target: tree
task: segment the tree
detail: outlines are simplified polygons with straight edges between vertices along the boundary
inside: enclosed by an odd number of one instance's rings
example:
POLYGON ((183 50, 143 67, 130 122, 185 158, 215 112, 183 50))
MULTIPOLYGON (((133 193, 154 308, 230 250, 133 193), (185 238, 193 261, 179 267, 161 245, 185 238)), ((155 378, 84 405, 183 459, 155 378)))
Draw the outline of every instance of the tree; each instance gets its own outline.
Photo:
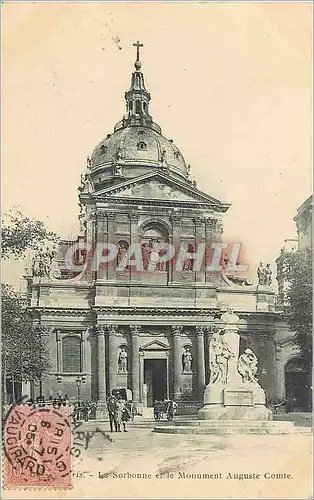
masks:
POLYGON ((8 219, 8 225, 2 220, 2 258, 6 259, 12 256, 15 258, 19 258, 23 256, 26 250, 30 248, 35 248, 44 241, 51 241, 56 242, 58 239, 55 233, 48 230, 43 222, 25 216, 18 210, 14 210, 7 215, 8 219))
POLYGON ((284 315, 286 320, 290 326, 290 329, 296 333, 296 341, 300 348, 301 359, 305 369, 310 370, 312 367, 312 250, 307 248, 303 250, 299 250, 292 252, 282 252, 281 256, 283 265, 284 275, 288 283, 286 294, 286 305, 284 309, 284 315))
POLYGON ((42 341, 43 327, 34 325, 33 320, 25 302, 25 299, 9 285, 2 283, 2 360, 3 382, 2 386, 5 392, 8 381, 12 388, 13 399, 19 399, 18 388, 22 382, 33 382, 41 380, 42 376, 49 368, 49 361, 47 349, 42 341))
MULTIPOLYGON (((18 399, 22 382, 28 381, 33 382, 41 380, 42 376, 49 366, 46 348, 42 340, 43 327, 35 325, 27 306, 27 301, 9 285, 2 283, 2 386, 5 394, 8 386, 10 385, 14 400, 18 399)), ((2 258, 7 259, 11 257, 17 259, 24 256, 27 249, 35 249, 48 242, 57 242, 58 238, 54 232, 48 230, 43 222, 25 216, 16 208, 7 215, 7 222, 2 221, 2 258)))

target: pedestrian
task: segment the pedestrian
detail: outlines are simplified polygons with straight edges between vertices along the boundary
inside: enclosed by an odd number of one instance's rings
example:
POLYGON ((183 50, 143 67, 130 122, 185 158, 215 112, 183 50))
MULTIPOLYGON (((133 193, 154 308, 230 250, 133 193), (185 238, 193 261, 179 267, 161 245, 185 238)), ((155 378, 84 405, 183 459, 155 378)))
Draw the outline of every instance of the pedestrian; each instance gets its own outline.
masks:
POLYGON ((116 415, 118 432, 121 432, 121 424, 122 422, 124 432, 127 432, 126 427, 126 422, 130 420, 130 415, 126 405, 126 401, 122 398, 120 393, 118 392, 116 396, 117 396, 116 405, 116 415))
POLYGON ((113 432, 113 426, 116 433, 118 431, 117 418, 117 400, 115 396, 111 395, 108 399, 107 403, 107 407, 109 415, 110 428, 110 432, 113 432))
POLYGON ((178 406, 176 402, 172 400, 170 400, 168 404, 167 411, 167 418, 169 421, 173 419, 175 412, 178 406))

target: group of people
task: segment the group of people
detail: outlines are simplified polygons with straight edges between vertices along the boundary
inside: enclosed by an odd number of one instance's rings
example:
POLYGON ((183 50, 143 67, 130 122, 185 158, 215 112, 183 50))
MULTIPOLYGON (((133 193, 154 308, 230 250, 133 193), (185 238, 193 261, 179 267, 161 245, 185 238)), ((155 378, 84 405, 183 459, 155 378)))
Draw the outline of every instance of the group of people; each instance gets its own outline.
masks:
POLYGON ((154 408, 154 417, 156 421, 158 421, 162 419, 164 414, 168 415, 167 416, 167 420, 173 420, 176 411, 178 407, 177 403, 176 402, 172 400, 164 399, 165 400, 159 401, 155 400, 153 408, 154 408))
POLYGON ((127 422, 132 418, 126 402, 122 397, 122 396, 118 391, 116 394, 109 397, 107 401, 107 407, 109 415, 110 428, 110 432, 122 432, 121 425, 123 426, 123 431, 127 432, 126 426, 126 422, 127 422))

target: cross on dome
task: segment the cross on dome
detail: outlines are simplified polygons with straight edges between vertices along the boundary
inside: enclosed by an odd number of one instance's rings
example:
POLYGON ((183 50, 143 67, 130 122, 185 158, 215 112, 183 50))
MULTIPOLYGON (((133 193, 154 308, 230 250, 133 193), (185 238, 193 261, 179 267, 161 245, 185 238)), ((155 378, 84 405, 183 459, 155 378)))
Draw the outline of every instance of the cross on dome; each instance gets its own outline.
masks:
POLYGON ((141 63, 139 57, 139 51, 140 47, 143 47, 144 45, 138 41, 135 43, 133 43, 133 47, 134 45, 137 49, 137 56, 136 61, 134 65, 136 69, 136 70, 140 70, 141 66, 141 63))

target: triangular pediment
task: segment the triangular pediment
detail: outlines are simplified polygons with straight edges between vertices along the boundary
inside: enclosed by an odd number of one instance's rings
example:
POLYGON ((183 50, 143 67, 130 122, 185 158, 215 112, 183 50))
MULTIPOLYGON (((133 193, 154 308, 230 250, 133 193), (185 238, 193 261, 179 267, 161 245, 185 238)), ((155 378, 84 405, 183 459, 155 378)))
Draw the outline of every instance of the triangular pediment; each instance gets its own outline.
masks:
POLYGON ((93 193, 93 197, 100 199, 105 198, 107 201, 111 199, 122 198, 138 200, 144 199, 147 200, 152 200, 195 203, 195 204, 204 203, 212 206, 219 207, 221 211, 225 211, 230 205, 212 197, 200 191, 191 184, 182 182, 175 179, 160 172, 154 172, 142 176, 127 180, 123 180, 117 184, 103 189, 103 190, 93 193))
POLYGON ((169 345, 161 341, 157 340, 152 340, 146 344, 142 346, 141 346, 140 350, 146 350, 161 351, 168 350, 170 349, 169 345))

